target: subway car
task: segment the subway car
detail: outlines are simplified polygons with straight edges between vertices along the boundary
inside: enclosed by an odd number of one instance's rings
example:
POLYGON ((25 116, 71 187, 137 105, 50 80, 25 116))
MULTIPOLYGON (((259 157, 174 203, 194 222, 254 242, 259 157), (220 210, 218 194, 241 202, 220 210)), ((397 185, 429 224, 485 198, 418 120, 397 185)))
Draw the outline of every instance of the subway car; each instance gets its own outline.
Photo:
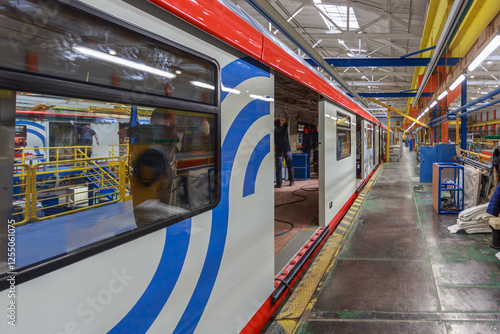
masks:
POLYGON ((250 333, 259 331, 282 299, 272 300, 272 294, 282 283, 274 277, 274 119, 283 116, 275 94, 278 79, 307 89, 317 104, 313 122, 317 122, 319 135, 319 208, 318 230, 331 233, 384 156, 385 127, 319 73, 231 3, 223 1, 53 0, 17 0, 0 3, 2 36, 0 52, 0 118, 2 143, 16 143, 0 153, 2 232, 0 236, 1 290, 0 299, 7 317, 0 323, 0 333, 250 333), (84 144, 77 142, 86 136, 91 139, 84 144), (20 219, 13 218, 17 206, 20 219), (121 145, 118 153, 111 147, 121 145))

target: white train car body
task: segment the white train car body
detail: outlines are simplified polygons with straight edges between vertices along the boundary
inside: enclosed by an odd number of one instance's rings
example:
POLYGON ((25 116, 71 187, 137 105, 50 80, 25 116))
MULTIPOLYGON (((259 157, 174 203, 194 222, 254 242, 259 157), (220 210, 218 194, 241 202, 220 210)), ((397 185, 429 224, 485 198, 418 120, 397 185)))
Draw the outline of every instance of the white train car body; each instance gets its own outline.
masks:
MULTIPOLYGON (((30 265, 21 283, 15 286, 18 304, 16 328, 6 321, 0 322, 0 333, 233 333, 257 331, 272 308, 269 301, 274 288, 274 206, 273 165, 274 75, 270 65, 279 67, 280 59, 263 64, 173 15, 149 3, 117 0, 64 1, 93 15, 120 21, 166 39, 214 59, 220 69, 220 140, 220 199, 215 207, 168 226, 135 236, 133 231, 118 242, 103 247, 78 259, 78 251, 65 244, 68 254, 30 265), (66 256, 74 256, 65 262, 66 256)), ((336 224, 348 204, 354 200, 356 192, 355 160, 356 156, 356 113, 348 105, 355 105, 340 94, 334 104, 329 97, 320 103, 319 117, 320 133, 320 225, 325 226, 336 224), (338 120, 347 116, 350 122, 341 125, 341 130, 351 133, 349 146, 337 146, 338 120)), ((93 146, 96 156, 106 156, 105 147, 118 142, 118 123, 92 125, 100 139, 100 147, 93 146)), ((368 135, 372 136, 372 147, 364 151, 363 177, 367 178, 373 169, 374 127, 369 133, 367 120, 362 120, 363 140, 366 148, 368 135)), ((0 305, 10 305, 9 286, 4 277, 5 288, 0 294, 0 305)), ((121 212, 117 219, 134 225, 133 210, 121 212)), ((48 145, 39 136, 29 132, 28 145, 48 145)), ((197 4, 175 1, 164 6, 186 6, 187 10, 195 10, 197 4)), ((29 129, 47 128, 50 124, 33 122, 29 129)), ((106 230, 106 221, 100 221, 96 229, 106 230)), ((213 7, 221 8, 217 1, 212 2, 213 7)), ((207 12, 211 20, 215 19, 212 12, 207 12)))

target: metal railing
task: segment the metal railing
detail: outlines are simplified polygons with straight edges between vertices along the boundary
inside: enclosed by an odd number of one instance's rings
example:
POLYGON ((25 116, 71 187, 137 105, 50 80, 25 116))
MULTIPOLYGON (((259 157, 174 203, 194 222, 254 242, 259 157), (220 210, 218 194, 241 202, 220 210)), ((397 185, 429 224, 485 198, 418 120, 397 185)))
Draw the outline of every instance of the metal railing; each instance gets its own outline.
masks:
POLYGON ((481 163, 485 162, 482 160, 485 160, 489 162, 491 161, 492 157, 487 155, 482 154, 473 152, 466 150, 460 149, 461 153, 466 154, 466 156, 471 155, 477 156, 479 158, 479 162, 481 163))
POLYGON ((15 220, 16 224, 24 224, 28 222, 30 217, 30 204, 31 189, 30 188, 32 184, 31 179, 32 172, 31 167, 27 164, 16 164, 14 168, 13 200, 13 207, 12 218, 15 220), (28 202, 28 205, 25 203, 28 202))
POLYGON ((37 162, 56 162, 65 161, 67 164, 69 160, 77 160, 85 158, 88 156, 87 154, 92 147, 90 146, 65 146, 61 147, 34 147, 16 148, 14 161, 22 164, 26 163, 32 165, 37 162), (34 153, 30 153, 30 151, 37 152, 44 152, 39 154, 34 153))
POLYGON ((122 156, 129 157, 130 155, 130 148, 129 144, 110 144, 112 145, 108 145, 107 149, 109 152, 109 156, 112 157, 124 157, 122 156))
POLYGON ((14 164, 14 178, 13 217, 16 221, 15 226, 57 217, 94 208, 108 204, 130 199, 126 183, 130 179, 127 173, 125 158, 114 157, 110 158, 89 158, 43 162, 32 165, 24 164, 14 164))

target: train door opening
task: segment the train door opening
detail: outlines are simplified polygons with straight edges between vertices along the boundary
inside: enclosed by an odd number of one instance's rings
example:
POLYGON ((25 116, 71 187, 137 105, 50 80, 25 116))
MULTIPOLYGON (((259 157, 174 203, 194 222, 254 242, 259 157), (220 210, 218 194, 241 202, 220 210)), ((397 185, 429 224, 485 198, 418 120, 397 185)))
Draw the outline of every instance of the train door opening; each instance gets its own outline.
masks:
POLYGON ((319 143, 318 122, 318 105, 319 95, 313 91, 280 74, 275 75, 275 136, 274 140, 275 166, 274 180, 275 220, 274 240, 275 246, 275 273, 279 273, 315 232, 318 228, 318 178, 319 158, 318 147, 319 143), (287 154, 288 148, 282 139, 287 137, 291 154, 287 154), (287 167, 287 161, 293 165, 293 169, 287 167))
POLYGON ((358 183, 362 181, 363 177, 363 160, 364 144, 362 128, 362 118, 358 116, 356 118, 356 178, 358 183))

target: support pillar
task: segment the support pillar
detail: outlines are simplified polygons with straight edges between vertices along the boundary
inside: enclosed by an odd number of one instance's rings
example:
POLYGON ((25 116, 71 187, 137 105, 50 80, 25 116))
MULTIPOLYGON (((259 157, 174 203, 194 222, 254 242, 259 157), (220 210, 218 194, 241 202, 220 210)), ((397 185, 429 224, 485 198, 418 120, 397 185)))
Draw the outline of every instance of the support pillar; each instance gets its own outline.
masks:
MULTIPOLYGON (((460 117, 461 121, 460 140, 460 145, 461 149, 466 150, 467 146, 467 117, 460 117)), ((468 103, 467 102, 467 76, 466 78, 461 84, 461 106, 463 106, 468 103)), ((463 110, 462 113, 466 113, 466 110, 463 110)))

